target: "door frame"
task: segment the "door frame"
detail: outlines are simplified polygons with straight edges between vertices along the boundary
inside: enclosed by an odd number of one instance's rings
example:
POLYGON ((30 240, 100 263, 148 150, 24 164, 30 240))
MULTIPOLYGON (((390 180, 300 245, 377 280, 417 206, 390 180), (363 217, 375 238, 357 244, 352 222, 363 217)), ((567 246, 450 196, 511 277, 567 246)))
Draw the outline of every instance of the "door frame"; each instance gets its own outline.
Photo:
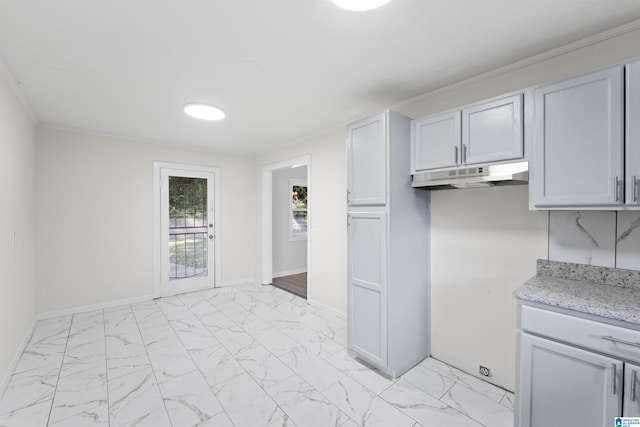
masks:
POLYGON ((214 272, 212 288, 217 286, 220 282, 221 273, 219 268, 220 262, 220 168, 196 165, 177 163, 154 161, 154 174, 153 183, 154 187, 153 196, 153 213, 154 217, 153 224, 154 268, 153 297, 158 298, 162 296, 161 291, 161 256, 162 228, 161 230, 161 188, 162 184, 161 173, 162 169, 177 169, 188 172, 188 171, 211 173, 214 177, 214 198, 213 202, 214 214, 214 267, 213 265, 214 272))
MULTIPOLYGON (((273 280, 273 214, 273 172, 279 170, 303 166, 307 166, 307 176, 306 178, 309 194, 312 194, 313 190, 311 179, 311 158, 309 154, 295 158, 262 166, 262 271, 261 284, 266 285, 271 284, 273 280)), ((312 300, 313 293, 310 279, 311 265, 310 260, 311 253, 312 225, 313 221, 312 212, 312 197, 309 197, 307 207, 308 214, 307 239, 307 259, 306 263, 307 271, 307 300, 312 300)))

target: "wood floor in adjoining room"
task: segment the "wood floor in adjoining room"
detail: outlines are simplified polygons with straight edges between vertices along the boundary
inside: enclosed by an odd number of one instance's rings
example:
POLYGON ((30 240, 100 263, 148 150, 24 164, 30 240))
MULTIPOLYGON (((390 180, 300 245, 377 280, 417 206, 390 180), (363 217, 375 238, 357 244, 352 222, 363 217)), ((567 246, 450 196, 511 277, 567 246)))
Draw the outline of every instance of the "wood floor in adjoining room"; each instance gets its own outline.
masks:
POLYGON ((274 286, 292 293, 303 298, 307 298, 307 272, 292 275, 275 278, 273 280, 273 286, 274 286))

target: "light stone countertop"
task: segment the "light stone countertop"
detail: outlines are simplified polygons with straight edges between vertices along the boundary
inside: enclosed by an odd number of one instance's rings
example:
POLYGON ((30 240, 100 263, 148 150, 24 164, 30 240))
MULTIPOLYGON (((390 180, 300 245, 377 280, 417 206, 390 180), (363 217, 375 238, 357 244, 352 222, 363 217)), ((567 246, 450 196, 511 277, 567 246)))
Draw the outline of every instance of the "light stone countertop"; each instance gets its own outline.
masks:
POLYGON ((515 297, 521 300, 544 304, 611 319, 640 325, 640 272, 602 267, 588 266, 542 260, 538 260, 537 275, 532 278, 519 287, 514 293, 515 297))

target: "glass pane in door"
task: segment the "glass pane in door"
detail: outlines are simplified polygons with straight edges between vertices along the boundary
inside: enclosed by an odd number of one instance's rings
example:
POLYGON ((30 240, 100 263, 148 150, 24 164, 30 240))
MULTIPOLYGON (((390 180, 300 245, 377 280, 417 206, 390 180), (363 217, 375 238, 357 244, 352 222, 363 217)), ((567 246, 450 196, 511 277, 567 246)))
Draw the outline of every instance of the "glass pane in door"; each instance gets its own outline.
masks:
POLYGON ((208 254, 207 179, 169 176, 169 280, 175 280, 208 275, 208 254))

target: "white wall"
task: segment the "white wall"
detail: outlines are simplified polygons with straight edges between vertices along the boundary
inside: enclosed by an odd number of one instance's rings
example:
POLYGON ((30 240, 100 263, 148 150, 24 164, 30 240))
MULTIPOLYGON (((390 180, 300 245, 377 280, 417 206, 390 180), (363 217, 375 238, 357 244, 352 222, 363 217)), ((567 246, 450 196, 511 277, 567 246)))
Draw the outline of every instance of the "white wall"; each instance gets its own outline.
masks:
POLYGON ((347 300, 346 276, 347 272, 346 208, 346 127, 336 129, 332 129, 303 141, 265 153, 257 158, 257 168, 306 155, 310 155, 309 208, 309 231, 308 236, 310 248, 307 283, 308 289, 308 300, 313 303, 319 303, 333 308, 346 314, 347 300))
POLYGON ((0 63, 0 394, 3 390, 3 380, 21 344, 31 327, 36 311, 35 247, 35 127, 31 114, 19 97, 11 79, 0 63))
POLYGON ((272 233, 273 276, 276 277, 303 272, 307 271, 307 240, 290 240, 291 214, 291 198, 290 179, 307 180, 307 166, 296 167, 274 171, 272 175, 272 192, 273 196, 272 209, 272 220, 273 224, 272 233))
POLYGON ((220 265, 222 282, 256 278, 256 216, 257 181, 253 158, 221 154, 189 148, 163 146, 135 141, 48 128, 40 128, 37 140, 37 211, 38 247, 37 252, 38 312, 44 312, 151 295, 153 290, 153 162, 158 161, 195 164, 220 168, 221 187, 220 218, 221 260, 220 265))

